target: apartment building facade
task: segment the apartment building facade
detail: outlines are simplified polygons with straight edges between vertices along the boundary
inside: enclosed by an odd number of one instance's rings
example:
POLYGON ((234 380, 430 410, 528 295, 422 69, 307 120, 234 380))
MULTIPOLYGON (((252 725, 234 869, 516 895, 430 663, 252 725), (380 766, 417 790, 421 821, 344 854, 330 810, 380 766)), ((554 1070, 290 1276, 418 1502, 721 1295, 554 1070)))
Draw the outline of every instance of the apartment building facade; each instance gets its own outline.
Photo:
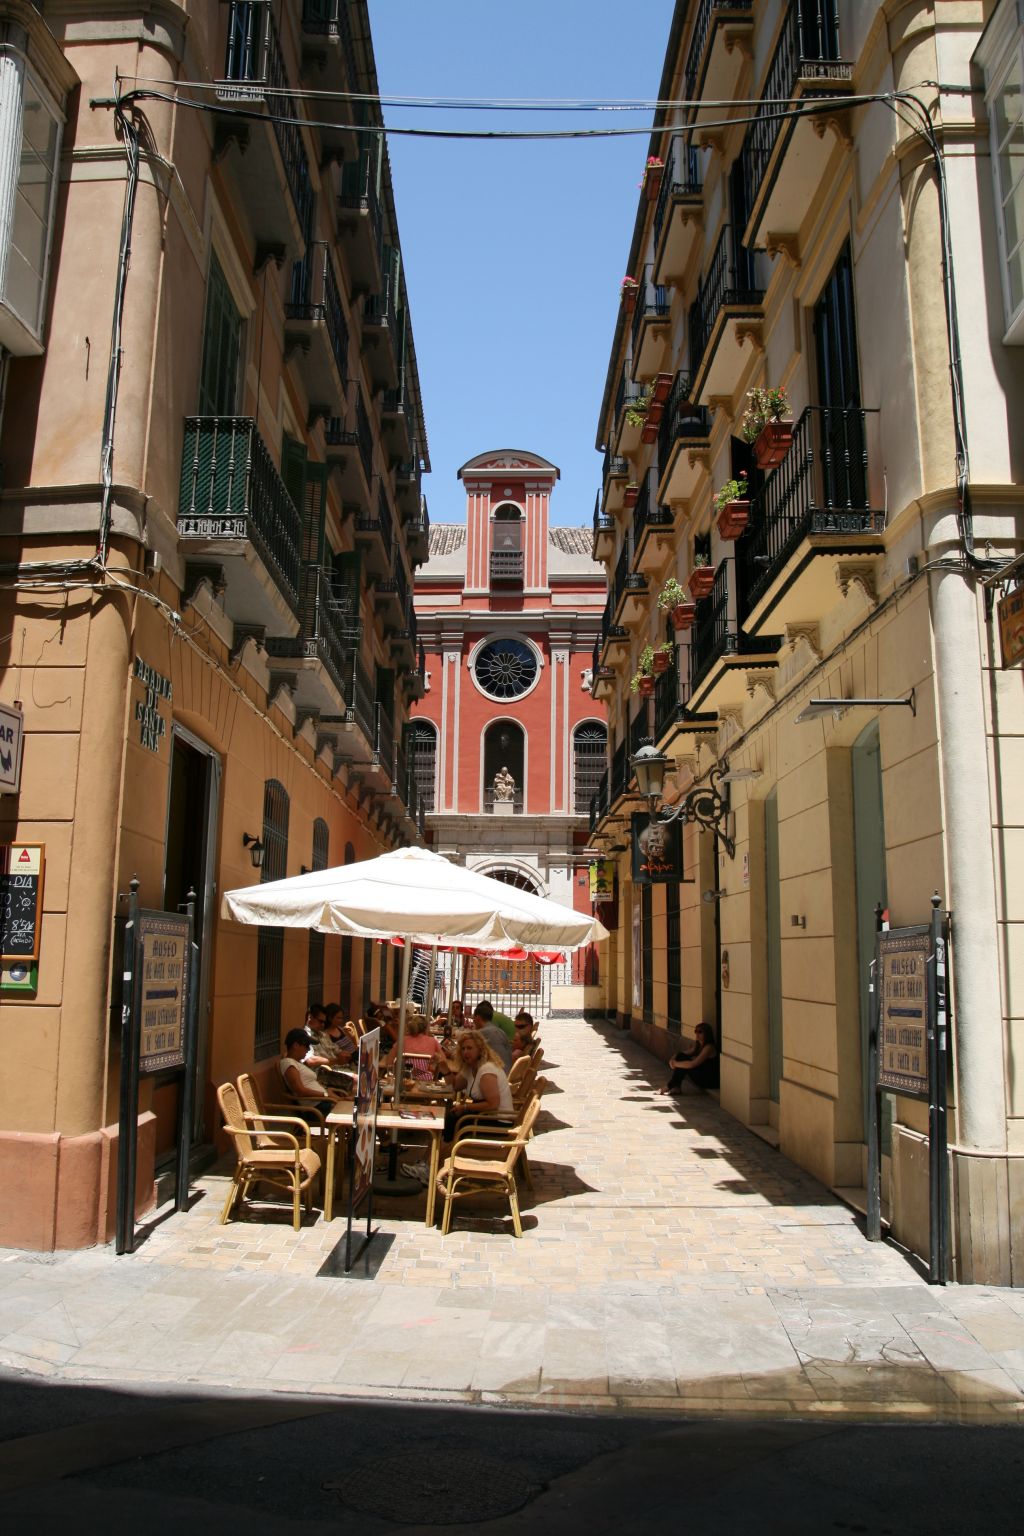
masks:
MULTIPOLYGON (((0 510, 0 703, 22 703, 25 733, 20 793, 0 797, 0 837, 6 845, 42 844, 45 876, 37 965, 4 965, 2 1003, 8 1067, 0 1087, 0 1176, 11 1195, 0 1215, 0 1242, 43 1249, 84 1245, 110 1236, 117 1151, 120 1007, 117 939, 132 878, 143 908, 174 912, 194 890, 201 963, 192 1145, 215 1141, 214 1085, 278 1053, 282 1031, 302 1022, 308 999, 339 999, 350 1012, 395 986, 392 950, 293 931, 242 928, 220 916, 223 889, 371 856, 422 837, 423 819, 405 752, 409 705, 424 683, 411 586, 429 531, 420 477, 429 466, 416 360, 386 148, 377 104, 296 97, 298 87, 374 95, 376 78, 367 7, 361 0, 162 0, 116 7, 3 0, 0 10, 4 107, 0 124, 0 342, 5 379, 0 510)), ((139 1089, 139 1208, 151 1198, 155 1172, 173 1153, 181 1071, 144 1075, 139 1089)))
MULTIPOLYGON (((597 431, 605 469, 594 520, 594 550, 609 568, 610 594, 595 660, 594 690, 609 706, 609 765, 590 814, 595 843, 618 859, 622 922, 604 969, 607 1007, 665 1057, 705 1019, 719 1031, 722 1106, 857 1205, 867 1181, 871 961, 878 912, 896 926, 927 922, 933 891, 952 913, 953 1053, 949 1134, 955 1273, 963 1280, 1021 1283, 1024 1272, 1024 1079, 1020 1076, 1024 955, 1019 857, 1024 779, 1015 768, 1024 721, 1021 669, 1002 665, 994 601, 1019 583, 1024 503, 1019 421, 1023 396, 1020 121, 1021 11, 1018 3, 854 5, 839 0, 681 3, 676 8, 659 97, 688 104, 656 115, 597 431), (673 803, 702 788, 706 825, 685 823, 682 882, 633 885, 629 857, 630 816, 641 807, 630 759, 649 744, 673 760, 665 797, 673 803), (789 438, 760 466, 742 427, 751 389, 787 391, 789 438), (646 645, 671 659, 636 695, 646 645)), ((927 1104, 892 1093, 883 1098, 883 1194, 893 1235, 917 1253, 928 1253, 927 1104)))

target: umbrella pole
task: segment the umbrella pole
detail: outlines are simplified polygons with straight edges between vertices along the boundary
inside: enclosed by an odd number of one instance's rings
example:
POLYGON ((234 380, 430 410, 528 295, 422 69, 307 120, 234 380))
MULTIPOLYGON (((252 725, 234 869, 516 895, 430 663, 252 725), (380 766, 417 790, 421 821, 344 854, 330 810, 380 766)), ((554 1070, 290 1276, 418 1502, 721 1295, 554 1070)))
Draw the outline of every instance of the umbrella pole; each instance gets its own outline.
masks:
MULTIPOLYGON (((401 1109, 401 1088, 406 1027, 407 1000, 410 977, 412 946, 410 939, 406 938, 403 948, 401 974, 399 1024, 395 1067, 393 1105, 396 1113, 401 1109)), ((392 1184, 396 1183, 398 1150, 398 1130, 392 1130, 388 1169, 388 1182, 392 1184)))
POLYGON ((447 1003, 449 1024, 452 1024, 452 1006, 454 1001, 455 993, 456 953, 455 947, 453 944, 451 956, 450 977, 449 982, 447 1003))
POLYGON ((433 1017, 434 1005, 433 1001, 437 966, 437 945, 432 946, 428 976, 427 991, 425 1001, 425 1012, 428 1020, 433 1017))

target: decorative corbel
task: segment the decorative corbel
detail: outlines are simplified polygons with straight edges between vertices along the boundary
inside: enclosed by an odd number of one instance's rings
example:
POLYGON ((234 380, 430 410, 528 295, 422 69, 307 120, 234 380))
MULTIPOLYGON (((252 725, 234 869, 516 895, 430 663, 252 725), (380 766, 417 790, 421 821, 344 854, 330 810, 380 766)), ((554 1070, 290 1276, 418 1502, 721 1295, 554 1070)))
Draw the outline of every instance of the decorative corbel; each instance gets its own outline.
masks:
POLYGON ((874 562, 865 562, 839 562, 836 567, 836 580, 844 600, 848 596, 851 586, 859 589, 870 607, 875 608, 878 602, 876 566, 874 562))
POLYGON ((831 130, 840 144, 849 151, 853 146, 853 133, 850 108, 840 108, 833 112, 811 115, 811 126, 819 139, 823 140, 826 130, 831 130))
POLYGON ((720 130, 706 130, 702 131, 698 129, 694 135, 697 146, 700 150, 708 150, 724 158, 724 133, 720 130))
POLYGON ((731 421, 733 417, 733 402, 731 394, 716 394, 708 396, 708 405, 717 415, 720 410, 731 421))
POLYGON ((304 356, 309 356, 311 344, 311 338, 307 335, 286 330, 283 351, 284 361, 289 364, 299 352, 304 356))
POLYGON ((746 672, 746 692, 749 699, 754 701, 758 692, 762 692, 770 705, 776 701, 776 690, 773 670, 765 669, 754 669, 746 672))
POLYGON ((719 735, 724 740, 728 740, 730 736, 737 734, 743 729, 743 704, 720 705, 717 712, 719 717, 719 735))
POLYGON ((329 404, 318 402, 310 402, 307 417, 307 431, 312 431, 318 422, 330 420, 331 410, 329 404))
POLYGON ((793 623, 784 625, 784 643, 790 654, 794 655, 799 645, 803 643, 810 652, 814 660, 820 662, 822 658, 822 653, 819 624, 813 623, 793 623))
POLYGON ((271 672, 268 690, 268 707, 272 706, 278 702, 279 698, 285 698, 289 706, 294 698, 295 688, 294 678, 290 674, 278 672, 271 672))
POLYGON ((736 324, 735 334, 737 343, 741 345, 748 342, 756 353, 763 354, 765 350, 763 328, 760 322, 747 322, 736 324))
POLYGON ((687 451, 688 464, 691 471, 698 471, 710 475, 710 450, 703 448, 692 448, 687 451))
POLYGON ((731 54, 735 51, 748 62, 753 62, 752 26, 749 22, 740 26, 725 24, 722 29, 722 34, 726 52, 731 54))
POLYGON ((313 726, 314 736, 319 728, 320 720, 320 714, 318 710, 306 709, 297 711, 293 728, 293 738, 298 736, 308 723, 313 726))
POLYGON ((212 598, 219 599, 225 592, 227 583, 223 566, 215 563, 195 562, 186 562, 185 579, 181 602, 181 612, 183 613, 196 602, 199 593, 205 584, 212 598))
POLYGON ((285 244, 277 242, 259 242, 256 247, 254 262, 254 276, 259 277, 265 269, 272 261, 280 272, 284 264, 286 253, 285 244))
POLYGON ((232 144, 236 145, 240 154, 245 155, 250 141, 250 128, 247 124, 233 120, 229 117, 218 119, 214 131, 213 162, 216 163, 223 159, 232 144))
POLYGON ((799 270, 803 262, 799 252, 799 245, 796 237, 784 236, 768 232, 765 237, 765 250, 770 257, 781 256, 784 262, 793 270, 799 270))
POLYGON ((233 644, 229 652, 229 664, 233 666, 240 662, 246 646, 250 643, 254 645, 257 651, 263 650, 265 645, 265 626, 259 625, 248 625, 235 623, 233 627, 233 644))

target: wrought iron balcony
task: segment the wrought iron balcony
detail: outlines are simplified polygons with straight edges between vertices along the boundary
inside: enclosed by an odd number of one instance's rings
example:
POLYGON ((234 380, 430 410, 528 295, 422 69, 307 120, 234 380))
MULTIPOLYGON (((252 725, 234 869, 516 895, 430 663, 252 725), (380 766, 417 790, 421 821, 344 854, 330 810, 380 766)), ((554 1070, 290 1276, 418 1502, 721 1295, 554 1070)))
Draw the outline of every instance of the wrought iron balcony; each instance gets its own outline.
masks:
POLYGON ((375 386, 386 390, 396 388, 400 379, 399 363, 405 319, 404 310, 400 309, 397 272, 397 251, 386 244, 383 248, 384 277, 382 288, 378 292, 365 295, 363 303, 362 328, 365 355, 369 372, 375 386))
POLYGON ((276 660, 297 662, 294 672, 295 701, 299 710, 313 710, 322 714, 337 710, 340 698, 344 697, 351 650, 358 642, 360 632, 359 591, 354 585, 341 585, 333 571, 308 562, 302 570, 300 605, 301 630, 294 638, 266 638, 265 643, 268 654, 276 660), (330 682, 325 684, 324 671, 330 682))
POLYGON ((669 535, 673 527, 673 513, 669 507, 658 503, 658 471, 652 467, 645 474, 641 482, 633 513, 633 538, 634 560, 636 567, 641 570, 649 569, 652 557, 652 546, 659 541, 648 535, 669 535))
POLYGON ((372 511, 357 516, 355 526, 356 543, 362 549, 368 573, 377 580, 385 580, 392 575, 394 560, 394 520, 383 484, 378 479, 376 500, 372 511))
POLYGON ((689 708, 690 697, 688 672, 681 669, 677 664, 680 654, 677 648, 676 658, 670 668, 656 677, 653 703, 654 721, 654 739, 660 750, 665 750, 680 736, 713 729, 716 718, 714 714, 694 714, 689 708))
POLYGON ((611 606, 616 622, 635 622, 641 617, 647 588, 647 577, 633 569, 633 545, 631 537, 624 541, 618 558, 611 586, 611 606))
POLYGON ((611 758, 609 785, 609 806, 613 804, 627 793, 631 775, 631 771, 628 759, 629 755, 625 739, 615 747, 611 758))
POLYGON ((807 407, 794 426, 792 446, 782 463, 768 475, 752 502, 750 524, 736 546, 741 622, 753 633, 769 622, 777 630, 784 622, 817 621, 834 599, 829 557, 878 551, 884 526, 884 511, 870 507, 868 479, 867 438, 868 412, 860 408, 842 409, 807 407))
POLYGON ((309 223, 314 195, 301 130, 298 125, 299 109, 292 93, 270 0, 232 0, 228 13, 225 76, 216 86, 219 100, 265 108, 293 207, 292 214, 282 220, 275 168, 265 152, 269 146, 257 124, 241 124, 225 119, 216 129, 221 154, 234 139, 242 153, 233 170, 245 194, 258 243, 271 247, 299 248, 309 223))
POLYGON ((717 30, 731 21, 751 21, 753 8, 750 0, 701 0, 697 6, 685 68, 685 98, 693 101, 702 93, 715 43, 717 30))
POLYGON ((737 648, 736 630, 730 627, 729 618, 728 565, 723 560, 716 573, 714 587, 710 596, 698 603, 696 621, 691 632, 690 657, 690 696, 715 661, 726 652, 737 648))
MULTIPOLYGON (((416 659, 413 667, 407 672, 403 683, 410 699, 419 700, 425 696, 426 688, 426 663, 424 646, 421 641, 417 641, 416 654, 416 659)), ((433 794, 431 790, 431 803, 428 809, 433 810, 433 794)), ((425 792, 421 784, 421 793, 425 792)))
POLYGON ((744 238, 751 244, 763 224, 776 236, 796 235, 817 190, 830 156, 830 145, 815 134, 813 121, 784 115, 783 104, 824 95, 833 96, 852 85, 852 65, 841 60, 837 0, 790 0, 780 36, 762 86, 760 104, 746 136, 743 151, 746 206, 751 212, 744 238), (800 147, 789 174, 784 173, 783 158, 798 133, 800 147))
POLYGON ((615 456, 622 452, 629 452, 639 444, 641 427, 627 422, 627 412, 631 405, 638 404, 644 393, 641 385, 633 381, 624 372, 616 391, 613 412, 613 430, 612 443, 615 456))
POLYGON ((689 677, 689 705, 694 711, 718 709, 721 705, 738 703, 745 697, 748 670, 774 666, 781 641, 780 636, 764 636, 754 639, 741 630, 730 607, 728 571, 731 561, 722 561, 718 568, 711 596, 697 604, 696 623, 691 631, 689 677))
POLYGON ((595 561, 603 561, 609 558, 613 550, 616 524, 614 517, 601 510, 601 492, 597 492, 593 515, 593 529, 592 552, 595 561))
POLYGON ((755 256, 740 245, 737 233, 728 225, 722 230, 706 273, 700 284, 689 315, 690 370, 693 377, 695 400, 713 393, 731 393, 746 357, 742 350, 750 326, 761 319, 763 290, 756 285, 757 274, 755 256))
POLYGON ((651 744, 653 739, 650 716, 650 701, 646 699, 640 699, 629 725, 629 751, 630 757, 634 756, 643 746, 651 744))
POLYGON ((521 550, 492 550, 490 557, 490 583, 512 584, 521 585, 524 578, 524 556, 521 550))
POLYGON ((424 563, 428 559, 430 523, 426 497, 421 495, 419 499, 419 509, 405 524, 406 540, 411 560, 417 565, 424 563))
POLYGON ((653 243, 658 256, 655 263, 654 277, 661 279, 666 275, 681 276, 678 265, 670 263, 670 272, 665 274, 662 241, 670 232, 670 227, 677 205, 684 202, 698 203, 702 197, 703 187, 700 155, 689 134, 679 134, 672 139, 664 170, 653 221, 653 243))
POLYGON ((348 507, 355 509, 357 516, 370 516, 374 505, 373 432, 360 389, 356 387, 352 414, 353 426, 349 429, 344 416, 329 418, 325 425, 325 448, 328 461, 341 467, 341 497, 348 507))
POLYGON ((374 742, 373 765, 380 768, 388 784, 393 782, 395 754, 395 737, 391 701, 382 701, 378 699, 374 707, 374 742))
POLYGON ((607 768, 601 778, 597 790, 591 800, 589 811, 589 829, 592 834, 608 813, 609 805, 609 773, 607 768))
POLYGON ((692 462, 694 453, 702 453, 705 463, 710 442, 711 418, 707 408, 693 403, 690 374, 680 371, 675 377, 659 428, 658 441, 658 461, 660 476, 659 493, 663 501, 679 501, 689 499, 696 487, 697 462, 692 462))
POLYGON ((302 520, 252 419, 240 417, 188 417, 185 421, 177 528, 179 538, 195 548, 201 545, 223 563, 228 586, 227 611, 236 622, 266 625, 269 633, 291 634, 296 631, 301 563, 302 520), (255 550, 286 606, 270 600, 247 558, 246 544, 255 550))
POLYGON ((349 653, 346 665, 344 694, 346 702, 345 722, 357 730, 361 739, 361 749, 350 754, 368 761, 374 750, 376 739, 376 704, 374 686, 368 671, 361 661, 357 648, 353 646, 349 653))
POLYGON ((296 264, 292 297, 285 307, 285 334, 287 351, 300 351, 299 368, 305 377, 310 404, 322 405, 334 416, 348 382, 349 332, 337 278, 327 242, 317 241, 310 246, 303 261, 296 264))
POLYGON ((383 225, 378 187, 379 150, 361 149, 357 159, 342 164, 338 200, 338 232, 347 238, 348 265, 354 291, 375 294, 379 292, 383 278, 383 225))
POLYGON ((652 265, 648 264, 638 285, 631 329, 631 368, 633 379, 651 379, 660 368, 666 344, 669 319, 668 289, 653 282, 652 265))

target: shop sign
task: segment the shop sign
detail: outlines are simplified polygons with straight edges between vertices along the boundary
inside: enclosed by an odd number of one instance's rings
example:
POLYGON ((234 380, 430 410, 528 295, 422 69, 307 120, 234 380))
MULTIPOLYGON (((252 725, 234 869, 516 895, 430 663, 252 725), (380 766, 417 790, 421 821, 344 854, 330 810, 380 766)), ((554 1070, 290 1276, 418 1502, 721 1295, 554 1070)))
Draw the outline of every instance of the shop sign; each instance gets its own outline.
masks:
POLYGON ((1007 668, 1024 663, 1024 585, 1000 598, 997 607, 1003 668, 1007 668))
POLYGON ((25 983, 33 962, 38 961, 40 950, 45 854, 44 844, 0 844, 0 963, 13 965, 21 973, 23 984, 17 990, 32 990, 25 983))
POLYGON ((928 973, 932 942, 928 928, 884 931, 877 936, 877 955, 880 1015, 878 1086, 901 1094, 927 1098, 929 1093, 928 1000, 928 973))
POLYGON ((139 919, 139 966, 141 1002, 139 1071, 150 1073, 182 1066, 185 1060, 185 1031, 190 925, 188 916, 170 913, 142 912, 139 919))
POLYGON ((23 713, 19 704, 0 705, 0 794, 18 794, 20 789, 23 737, 23 713))
POLYGON ((359 1043, 357 1086, 353 1115, 354 1127, 354 1145, 350 1195, 350 1221, 358 1205, 370 1190, 372 1182, 375 1152, 376 1120, 378 1097, 380 1030, 376 1029, 362 1036, 359 1043))
POLYGON ((632 875, 634 883, 643 884, 681 882, 683 878, 682 821, 678 819, 667 824, 645 812, 633 813, 631 824, 632 862, 632 875))
POLYGON ((599 860, 589 864, 590 898, 592 903, 613 901, 616 864, 614 860, 599 860))
POLYGON ((135 704, 134 717, 139 727, 139 739, 142 746, 155 753, 159 753, 161 742, 166 735, 167 723, 158 708, 160 700, 172 703, 172 685, 170 679, 160 674, 137 655, 134 662, 134 678, 142 684, 145 696, 135 704))

